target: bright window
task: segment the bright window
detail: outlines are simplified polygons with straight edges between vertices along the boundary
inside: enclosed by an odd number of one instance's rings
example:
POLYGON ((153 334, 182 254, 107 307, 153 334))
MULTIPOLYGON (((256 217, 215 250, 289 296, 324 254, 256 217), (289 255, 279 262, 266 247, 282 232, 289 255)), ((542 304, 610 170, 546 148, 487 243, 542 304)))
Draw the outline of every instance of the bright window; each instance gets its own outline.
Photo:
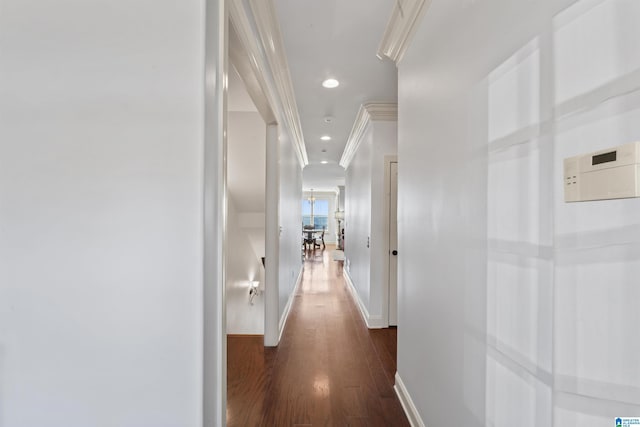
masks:
POLYGON ((302 211, 303 225, 311 225, 312 211, 312 204, 309 200, 305 199, 302 202, 302 211))
POLYGON ((315 199, 313 202, 305 198, 302 202, 302 213, 303 225, 313 225, 317 229, 328 228, 329 203, 329 199, 315 199))
POLYGON ((314 228, 318 229, 327 228, 328 226, 328 220, 329 200, 316 199, 314 203, 314 228))

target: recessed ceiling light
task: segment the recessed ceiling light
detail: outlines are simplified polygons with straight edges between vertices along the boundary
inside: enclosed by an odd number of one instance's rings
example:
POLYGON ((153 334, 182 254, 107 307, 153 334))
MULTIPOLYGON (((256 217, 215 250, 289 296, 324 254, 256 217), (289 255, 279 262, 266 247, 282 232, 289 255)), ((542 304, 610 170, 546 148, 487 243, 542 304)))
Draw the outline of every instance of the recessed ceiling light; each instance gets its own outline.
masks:
POLYGON ((322 163, 320 164, 326 164, 330 163, 326 160, 324 160, 320 162, 322 163))
POLYGON ((324 81, 323 80, 322 86, 326 88, 335 88, 339 86, 339 82, 335 79, 331 78, 324 81))
POLYGON ((322 136, 321 139, 323 141, 330 141, 332 138, 330 136, 324 135, 326 136, 322 136))

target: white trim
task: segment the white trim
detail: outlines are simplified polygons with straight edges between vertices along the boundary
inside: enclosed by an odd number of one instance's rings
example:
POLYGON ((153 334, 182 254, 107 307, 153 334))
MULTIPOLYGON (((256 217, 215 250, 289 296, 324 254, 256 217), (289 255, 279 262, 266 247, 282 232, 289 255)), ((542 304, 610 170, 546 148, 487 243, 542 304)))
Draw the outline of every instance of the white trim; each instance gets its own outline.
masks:
POLYGON ((225 2, 206 0, 204 13, 205 43, 203 76, 204 90, 202 101, 204 105, 204 128, 202 132, 202 213, 202 277, 203 281, 202 298, 202 398, 201 407, 202 425, 206 427, 221 426, 225 424, 227 399, 226 324, 225 265, 227 200, 226 187, 226 154, 227 92, 228 60, 228 11, 225 2))
POLYGON ((290 131, 293 145, 302 168, 309 164, 293 87, 283 42, 273 0, 250 0, 249 2, 267 61, 268 61, 281 107, 282 121, 290 131))
POLYGON ((393 61, 397 64, 401 61, 421 20, 431 3, 431 0, 396 0, 396 4, 388 22, 383 37, 379 46, 377 56, 380 58, 387 58, 393 61))
POLYGON ((348 286, 351 295, 359 309, 361 315, 365 323, 369 329, 381 329, 385 327, 383 324, 382 316, 371 316, 362 300, 361 300, 353 282, 347 270, 343 270, 343 275, 348 286))
POLYGON ((296 283, 292 292, 289 297, 283 313, 279 321, 279 328, 278 345, 281 340, 284 329, 287 321, 297 292, 302 280, 304 268, 301 267, 296 283))
POLYGON ((397 103, 379 102, 372 102, 370 103, 362 104, 360 108, 348 139, 341 159, 339 165, 347 169, 356 152, 371 121, 397 121, 397 103))
POLYGON ((279 275, 280 257, 280 215, 279 211, 280 191, 280 178, 278 132, 277 125, 269 124, 267 128, 266 141, 266 163, 265 186, 266 190, 265 207, 265 296, 264 319, 264 345, 270 347, 277 346, 279 341, 279 299, 280 279, 279 275))
POLYGON ((390 282, 390 270, 389 265, 391 261, 390 232, 390 200, 391 190, 390 186, 391 170, 391 163, 398 163, 398 155, 386 155, 384 158, 384 189, 383 216, 384 250, 387 255, 387 259, 383 266, 382 293, 382 322, 385 327, 389 327, 389 304, 390 282))
POLYGON ((264 56, 252 29, 251 24, 240 1, 228 1, 230 22, 229 39, 229 53, 230 61, 238 72, 251 98, 255 104, 266 124, 276 123, 274 111, 278 108, 274 98, 274 90, 265 77, 268 73, 264 56))
MULTIPOLYGON (((333 197, 335 198, 337 196, 338 192, 337 190, 333 191, 334 190, 313 190, 313 194, 314 198, 316 196, 325 198, 329 197, 333 197)), ((307 198, 311 196, 311 189, 307 190, 303 190, 303 198, 307 198)))
POLYGON ((415 405, 398 372, 396 372, 395 377, 395 382, 394 389, 398 397, 406 415, 412 427, 426 427, 415 405))

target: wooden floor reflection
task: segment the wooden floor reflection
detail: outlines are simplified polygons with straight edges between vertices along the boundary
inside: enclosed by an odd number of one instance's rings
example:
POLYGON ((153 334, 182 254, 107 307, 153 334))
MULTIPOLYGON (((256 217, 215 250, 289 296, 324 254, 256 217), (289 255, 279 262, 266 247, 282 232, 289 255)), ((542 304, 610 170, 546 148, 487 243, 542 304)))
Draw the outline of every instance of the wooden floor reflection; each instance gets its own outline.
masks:
POLYGON ((229 426, 410 426, 393 389, 393 378, 396 368, 396 329, 368 330, 364 324, 345 284, 340 266, 331 257, 332 247, 328 245, 325 250, 309 251, 306 258, 302 282, 295 295, 291 313, 278 348, 263 348, 262 336, 228 336, 228 387, 227 422, 229 426))

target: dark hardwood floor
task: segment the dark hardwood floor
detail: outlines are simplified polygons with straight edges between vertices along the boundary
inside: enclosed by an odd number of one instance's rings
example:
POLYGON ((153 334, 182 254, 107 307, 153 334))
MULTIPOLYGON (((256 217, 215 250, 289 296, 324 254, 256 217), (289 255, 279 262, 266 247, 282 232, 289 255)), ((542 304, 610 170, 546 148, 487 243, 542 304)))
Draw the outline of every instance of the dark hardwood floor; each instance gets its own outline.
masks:
POLYGON ((368 330, 348 292, 341 270, 331 256, 332 247, 328 246, 325 251, 310 252, 305 263, 303 281, 295 296, 294 303, 279 348, 263 348, 263 336, 228 336, 228 379, 227 426, 410 426, 393 389, 394 376, 396 369, 396 329, 368 330))

